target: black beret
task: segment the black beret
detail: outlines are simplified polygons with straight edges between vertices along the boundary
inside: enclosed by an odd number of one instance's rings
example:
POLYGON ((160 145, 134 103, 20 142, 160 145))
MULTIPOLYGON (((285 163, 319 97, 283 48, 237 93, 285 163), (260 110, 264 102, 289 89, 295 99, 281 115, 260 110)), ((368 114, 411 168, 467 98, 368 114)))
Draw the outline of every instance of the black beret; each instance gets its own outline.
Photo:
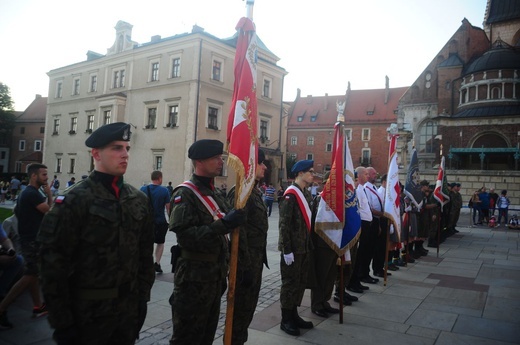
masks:
POLYGON ((421 186, 429 186, 429 182, 426 180, 422 180, 420 183, 421 186))
POLYGON ((302 171, 306 171, 313 167, 314 161, 312 160, 300 160, 294 164, 291 170, 292 173, 296 175, 298 172, 302 171))
POLYGON ((460 183, 456 183, 457 188, 458 187, 461 187, 461 184, 460 183))
POLYGON ((131 132, 130 129, 130 124, 122 122, 117 122, 101 126, 97 129, 89 136, 85 142, 86 146, 92 148, 98 148, 103 147, 114 141, 130 141, 131 132))
POLYGON ((201 160, 210 158, 223 153, 223 144, 220 140, 202 139, 197 141, 191 145, 188 151, 188 158, 195 160, 201 160))
POLYGON ((457 184, 458 183, 452 183, 448 184, 451 188, 455 187, 457 184))
POLYGON ((258 150, 258 164, 262 164, 265 160, 265 154, 263 150, 259 149, 258 150))

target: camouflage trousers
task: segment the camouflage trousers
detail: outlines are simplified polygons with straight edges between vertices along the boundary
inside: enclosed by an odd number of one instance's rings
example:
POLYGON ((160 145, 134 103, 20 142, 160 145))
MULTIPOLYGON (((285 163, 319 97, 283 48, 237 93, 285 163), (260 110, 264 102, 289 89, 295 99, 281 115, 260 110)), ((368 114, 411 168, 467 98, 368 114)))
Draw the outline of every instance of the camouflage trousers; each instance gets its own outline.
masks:
POLYGON ((454 211, 450 212, 450 217, 448 225, 448 230, 456 229, 455 228, 456 226, 459 218, 460 216, 460 209, 456 210, 452 210, 454 211))
POLYGON ((282 284, 280 294, 281 309, 289 309, 291 310, 300 305, 306 288, 308 271, 308 258, 307 254, 294 254, 294 261, 291 265, 287 265, 284 260, 282 252, 281 256, 280 269, 282 284))
POLYGON ((218 323, 223 284, 221 280, 206 282, 197 282, 185 281, 175 285, 172 297, 169 301, 172 303, 173 323, 173 334, 169 344, 196 345, 209 345, 213 343, 218 323))
POLYGON ((311 288, 311 310, 321 310, 326 307, 327 300, 331 299, 335 281, 337 276, 338 270, 336 263, 337 263, 338 256, 334 250, 329 247, 316 247, 314 250, 314 259, 316 282, 316 286, 311 288))
POLYGON ((248 338, 248 328, 253 318, 257 304, 261 287, 263 266, 264 250, 263 248, 251 248, 249 249, 251 260, 251 286, 244 286, 241 281, 237 280, 235 292, 235 302, 233 318, 232 337, 232 344, 235 345, 244 344, 248 338))

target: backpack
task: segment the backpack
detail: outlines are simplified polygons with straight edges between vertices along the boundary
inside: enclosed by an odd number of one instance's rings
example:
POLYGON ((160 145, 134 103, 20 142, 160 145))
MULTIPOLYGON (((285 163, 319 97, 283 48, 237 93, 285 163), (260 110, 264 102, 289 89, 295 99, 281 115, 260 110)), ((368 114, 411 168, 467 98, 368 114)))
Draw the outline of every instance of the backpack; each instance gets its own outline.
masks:
POLYGON ((55 179, 53 185, 53 186, 55 189, 59 189, 60 184, 59 180, 55 179))

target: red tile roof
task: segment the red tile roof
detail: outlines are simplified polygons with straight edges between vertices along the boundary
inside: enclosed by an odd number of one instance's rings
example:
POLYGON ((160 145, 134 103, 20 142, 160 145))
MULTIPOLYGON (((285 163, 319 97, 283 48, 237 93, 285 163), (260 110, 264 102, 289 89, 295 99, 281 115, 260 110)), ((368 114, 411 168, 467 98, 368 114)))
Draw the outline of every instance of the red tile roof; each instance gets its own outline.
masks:
POLYGON ((345 109, 345 123, 389 123, 397 121, 397 117, 396 112, 399 100, 409 87, 401 87, 399 88, 360 90, 348 90, 347 95, 335 96, 330 96, 326 95, 317 97, 311 96, 297 98, 294 102, 290 114, 288 127, 296 127, 300 128, 305 127, 315 128, 326 127, 332 127, 335 122, 337 117, 336 102, 348 99, 345 109), (316 121, 311 121, 314 116, 316 121), (301 121, 297 120, 301 117, 301 121))
POLYGON ((17 117, 16 122, 45 122, 46 110, 47 101, 47 97, 41 97, 38 94, 31 104, 27 107, 25 111, 22 112, 20 116, 17 117))

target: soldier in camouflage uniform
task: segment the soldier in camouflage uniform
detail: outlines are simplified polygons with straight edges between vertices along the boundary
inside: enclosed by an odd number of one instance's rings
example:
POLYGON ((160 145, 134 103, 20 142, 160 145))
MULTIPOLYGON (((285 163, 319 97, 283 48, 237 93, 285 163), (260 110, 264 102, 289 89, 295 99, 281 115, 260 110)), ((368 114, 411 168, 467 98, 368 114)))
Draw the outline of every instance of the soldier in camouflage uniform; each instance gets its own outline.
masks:
POLYGON ((41 276, 42 288, 49 310, 49 322, 55 330, 54 338, 58 344, 134 344, 146 314, 146 306, 155 277, 153 265, 153 218, 146 195, 122 180, 127 167, 130 133, 130 125, 123 123, 113 123, 99 128, 87 139, 86 145, 92 148, 95 169, 88 178, 77 183, 55 199, 54 205, 44 218, 37 238, 41 244, 41 276))
POLYGON ((220 191, 214 187, 214 177, 219 176, 223 167, 222 155, 223 143, 217 140, 199 140, 189 147, 188 156, 193 161, 194 173, 190 179, 176 188, 173 193, 169 229, 176 233, 177 242, 182 251, 176 262, 173 293, 170 299, 173 315, 173 335, 169 344, 201 345, 213 343, 219 317, 221 298, 225 290, 229 255, 226 234, 246 221, 244 210, 232 210, 220 191), (203 205, 202 198, 208 206, 203 205))
POLYGON ((448 235, 452 235, 457 232, 456 227, 458 220, 460 216, 460 211, 462 207, 462 197, 460 193, 460 189, 461 183, 453 183, 452 189, 450 193, 450 205, 451 205, 449 222, 448 227, 448 235))
MULTIPOLYGON (((262 150, 258 150, 258 163, 256 171, 256 183, 248 200, 245 208, 247 213, 247 223, 240 228, 238 255, 237 275, 237 279, 235 291, 235 301, 233 317, 232 336, 232 345, 244 344, 248 338, 248 334, 247 330, 253 318, 257 304, 261 287, 263 266, 264 264, 268 267, 266 252, 268 225, 267 208, 262 199, 262 192, 257 188, 258 182, 263 178, 267 168, 264 163, 265 155, 262 150)), ((235 194, 235 187, 233 187, 228 194, 228 200, 230 204, 234 204, 235 194)))
POLYGON ((310 230, 312 215, 310 211, 312 207, 312 197, 307 188, 314 180, 313 160, 303 160, 296 162, 290 171, 296 176, 294 183, 286 189, 280 211, 279 228, 279 241, 278 248, 281 252, 281 274, 282 284, 280 294, 280 299, 282 316, 281 329, 291 335, 300 335, 300 328, 312 328, 313 324, 302 319, 297 312, 297 308, 301 303, 306 286, 309 267, 309 259, 308 254, 312 248, 310 230))

